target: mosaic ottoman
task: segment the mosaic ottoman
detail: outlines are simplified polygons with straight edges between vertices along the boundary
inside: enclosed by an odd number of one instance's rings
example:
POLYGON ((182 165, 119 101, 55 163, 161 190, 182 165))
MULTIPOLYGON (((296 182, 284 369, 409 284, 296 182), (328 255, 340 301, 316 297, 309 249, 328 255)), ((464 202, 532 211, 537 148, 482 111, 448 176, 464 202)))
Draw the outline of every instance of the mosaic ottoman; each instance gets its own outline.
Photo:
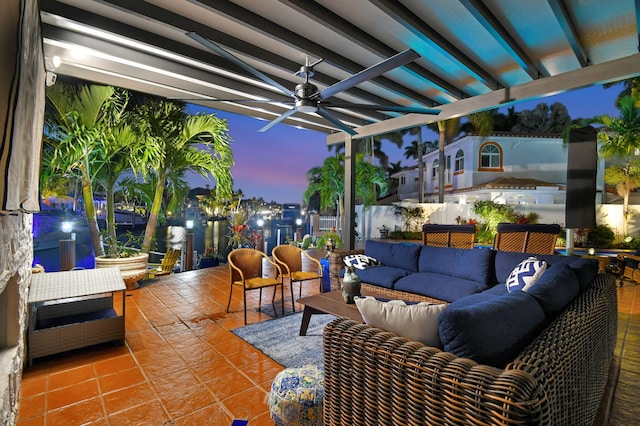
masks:
POLYGON ((288 368, 278 373, 273 382, 269 393, 268 402, 272 419, 277 426, 310 425, 314 426, 323 424, 324 376, 323 367, 309 365, 298 368, 288 368))

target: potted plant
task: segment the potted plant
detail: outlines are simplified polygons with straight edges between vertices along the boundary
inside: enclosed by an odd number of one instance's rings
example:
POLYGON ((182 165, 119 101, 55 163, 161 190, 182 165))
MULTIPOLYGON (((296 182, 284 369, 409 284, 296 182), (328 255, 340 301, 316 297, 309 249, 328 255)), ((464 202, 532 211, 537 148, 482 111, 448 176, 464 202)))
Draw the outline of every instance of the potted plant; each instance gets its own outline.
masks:
POLYGON ((128 289, 134 289, 138 287, 138 281, 142 279, 147 274, 148 253, 141 253, 132 246, 136 241, 140 241, 141 237, 135 236, 130 232, 127 232, 126 239, 122 242, 108 233, 104 232, 102 236, 106 248, 105 255, 95 256, 96 268, 100 268, 119 267, 124 281, 128 289))
POLYGON ((389 234, 389 229, 387 226, 383 224, 382 226, 378 228, 380 233, 380 237, 383 238, 387 238, 389 234))
POLYGON ((200 269, 217 266, 219 265, 218 253, 215 247, 207 247, 199 260, 198 265, 198 269, 200 269))

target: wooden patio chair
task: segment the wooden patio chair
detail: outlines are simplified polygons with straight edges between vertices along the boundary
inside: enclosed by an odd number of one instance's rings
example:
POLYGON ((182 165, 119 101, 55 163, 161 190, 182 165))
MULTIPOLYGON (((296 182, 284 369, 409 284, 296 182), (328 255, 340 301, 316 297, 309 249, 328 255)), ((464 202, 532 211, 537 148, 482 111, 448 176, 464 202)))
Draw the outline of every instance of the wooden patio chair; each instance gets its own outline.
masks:
POLYGON ((618 277, 620 281, 621 287, 625 281, 630 281, 636 284, 640 283, 640 250, 638 250, 634 253, 619 253, 617 256, 618 277))
POLYGON ((525 224, 499 223, 497 229, 497 233, 494 240, 494 249, 503 251, 516 252, 535 254, 554 254, 556 241, 561 228, 559 224, 525 224))
POLYGON ((181 250, 177 249, 169 248, 161 260, 160 264, 149 264, 149 267, 147 271, 147 277, 150 278, 171 274, 181 254, 181 250))
POLYGON ((239 248, 231 251, 228 256, 228 261, 230 276, 230 284, 229 299, 227 308, 227 312, 229 312, 234 286, 241 286, 243 290, 244 322, 247 323, 247 304, 246 293, 251 290, 260 289, 259 308, 261 311, 262 289, 268 287, 274 287, 274 291, 272 299, 272 303, 274 307, 274 313, 276 313, 275 302, 275 297, 278 285, 281 287, 281 295, 282 313, 284 316, 284 297, 282 273, 279 266, 261 251, 248 248, 239 248))
MULTIPOLYGON (((293 302, 293 282, 299 282, 299 297, 301 297, 302 282, 318 279, 320 292, 324 291, 323 280, 323 270, 320 262, 299 247, 292 245, 283 244, 273 248, 272 253, 274 259, 281 268, 283 277, 289 278, 290 282, 292 301, 293 302)), ((295 311, 295 303, 293 303, 293 310, 295 311)))
POLYGON ((442 247, 467 248, 474 248, 476 228, 474 224, 454 225, 424 224, 422 229, 423 235, 423 245, 442 247))

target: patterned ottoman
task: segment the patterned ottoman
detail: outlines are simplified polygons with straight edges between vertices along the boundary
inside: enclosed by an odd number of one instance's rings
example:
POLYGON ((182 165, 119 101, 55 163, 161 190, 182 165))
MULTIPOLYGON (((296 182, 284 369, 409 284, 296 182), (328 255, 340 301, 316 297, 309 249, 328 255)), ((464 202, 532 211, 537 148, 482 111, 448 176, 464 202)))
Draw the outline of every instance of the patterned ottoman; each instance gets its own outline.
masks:
POLYGON ((298 368, 288 368, 278 373, 272 384, 268 399, 271 418, 277 426, 309 425, 318 426, 323 424, 324 376, 324 371, 322 367, 309 365, 298 368))

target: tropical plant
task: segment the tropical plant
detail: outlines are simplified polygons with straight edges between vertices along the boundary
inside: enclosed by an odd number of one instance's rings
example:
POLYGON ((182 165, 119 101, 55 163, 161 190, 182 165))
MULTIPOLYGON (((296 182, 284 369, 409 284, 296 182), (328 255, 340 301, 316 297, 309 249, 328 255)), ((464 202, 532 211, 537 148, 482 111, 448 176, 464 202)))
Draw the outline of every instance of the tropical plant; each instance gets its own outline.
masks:
POLYGON ((615 240, 615 234, 612 229, 608 226, 603 224, 599 224, 594 228, 589 231, 587 239, 587 243, 589 247, 600 248, 610 248, 615 240))
POLYGON ((100 256, 104 253, 101 242, 94 203, 94 181, 101 167, 110 162, 113 153, 108 147, 116 143, 114 135, 113 121, 122 111, 124 102, 122 92, 117 92, 113 87, 93 85, 72 85, 58 84, 48 88, 46 93, 47 105, 44 135, 43 162, 49 169, 44 175, 57 173, 79 179, 81 183, 83 201, 90 237, 95 254, 100 256))
MULTIPOLYGON (((310 169, 307 173, 307 177, 309 184, 303 195, 304 202, 308 203, 313 194, 320 193, 320 209, 337 208, 337 219, 339 224, 344 211, 345 169, 345 156, 340 154, 325 159, 323 166, 310 169)), ((357 154, 355 170, 355 199, 367 206, 375 203, 378 196, 384 196, 388 188, 384 169, 373 165, 363 160, 363 154, 357 154)))
POLYGON ((640 147, 640 93, 629 96, 624 96, 619 99, 618 106, 621 116, 615 118, 605 115, 594 117, 591 122, 601 124, 605 127, 598 134, 598 138, 601 143, 600 152, 605 158, 616 158, 620 163, 611 165, 605 169, 604 179, 605 183, 615 186, 617 192, 623 199, 623 235, 627 236, 627 225, 630 215, 628 203, 630 192, 640 187, 640 162, 636 154, 640 147))
POLYGON ((475 214, 484 220, 484 222, 476 224, 480 227, 494 236, 497 231, 497 227, 499 223, 537 223, 539 215, 533 211, 526 215, 515 211, 512 206, 505 204, 501 204, 488 200, 479 200, 474 202, 473 209, 475 214))
POLYGON ((394 206, 394 215, 403 219, 405 231, 416 232, 421 232, 421 226, 426 222, 427 218, 425 210, 420 206, 406 206, 398 204, 394 206))
MULTIPOLYGON (((157 178, 155 191, 145 231, 142 252, 148 252, 156 230, 166 188, 170 187, 177 188, 186 171, 192 171, 204 177, 211 175, 215 180, 218 194, 223 197, 231 196, 232 180, 230 169, 233 164, 233 157, 231 149, 231 139, 228 133, 227 122, 211 114, 188 115, 184 110, 184 104, 152 99, 148 99, 136 108, 135 114, 141 124, 142 132, 145 136, 145 141, 150 148, 161 152, 159 156, 149 156, 145 163, 149 170, 157 178)), ((174 197, 174 206, 182 197, 174 197)))
POLYGON ((229 222, 230 222, 228 235, 228 246, 232 248, 241 248, 248 247, 255 248, 258 236, 256 232, 252 231, 248 223, 250 216, 249 212, 243 208, 238 208, 230 215, 229 222))
POLYGON ((325 248, 329 239, 333 239, 333 242, 336 248, 342 247, 343 241, 341 237, 334 228, 330 231, 324 234, 317 237, 316 242, 316 246, 320 248, 325 248))
POLYGON ((104 257, 109 258, 126 258, 139 254, 142 237, 135 235, 130 231, 127 231, 124 239, 119 239, 104 230, 101 234, 106 249, 104 257))

